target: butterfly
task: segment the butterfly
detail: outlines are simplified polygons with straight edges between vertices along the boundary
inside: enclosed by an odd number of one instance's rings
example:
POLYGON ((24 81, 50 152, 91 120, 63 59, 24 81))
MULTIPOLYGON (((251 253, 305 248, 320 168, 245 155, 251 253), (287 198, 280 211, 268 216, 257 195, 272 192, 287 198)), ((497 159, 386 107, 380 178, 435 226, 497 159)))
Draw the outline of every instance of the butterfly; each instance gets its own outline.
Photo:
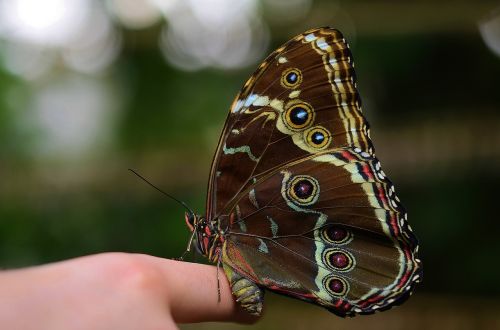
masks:
POLYGON ((210 171, 205 217, 187 211, 185 220, 192 233, 191 240, 198 250, 211 261, 222 267, 230 283, 233 294, 244 309, 255 316, 261 313, 265 289, 319 305, 340 316, 350 316, 384 310, 405 300, 422 277, 422 266, 418 254, 418 242, 407 221, 406 212, 395 193, 394 187, 381 168, 370 139, 368 123, 362 114, 351 52, 343 36, 338 30, 326 27, 310 30, 293 38, 268 56, 246 83, 231 105, 210 171))

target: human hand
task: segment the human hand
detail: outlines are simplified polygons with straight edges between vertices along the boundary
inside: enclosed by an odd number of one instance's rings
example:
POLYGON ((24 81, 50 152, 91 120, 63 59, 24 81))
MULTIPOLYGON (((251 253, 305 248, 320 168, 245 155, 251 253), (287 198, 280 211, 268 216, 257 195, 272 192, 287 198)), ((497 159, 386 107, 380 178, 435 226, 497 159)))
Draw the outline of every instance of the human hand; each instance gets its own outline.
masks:
POLYGON ((176 323, 187 323, 211 321, 225 321, 243 323, 254 323, 257 319, 243 311, 233 299, 229 285, 223 271, 219 272, 222 301, 218 302, 216 267, 171 260, 145 255, 121 253, 103 253, 30 268, 0 272, 0 323, 4 329, 91 329, 95 330, 104 329, 177 329, 176 323))

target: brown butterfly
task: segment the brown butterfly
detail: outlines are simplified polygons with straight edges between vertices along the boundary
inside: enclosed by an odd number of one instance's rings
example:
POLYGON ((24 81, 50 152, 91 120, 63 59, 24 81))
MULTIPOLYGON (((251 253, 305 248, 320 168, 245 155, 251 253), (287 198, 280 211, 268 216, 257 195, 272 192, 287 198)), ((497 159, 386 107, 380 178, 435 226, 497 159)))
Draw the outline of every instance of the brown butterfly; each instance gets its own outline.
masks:
POLYGON ((322 306, 341 316, 371 313, 400 303, 409 296, 415 284, 421 280, 422 272, 417 240, 408 224, 406 213, 394 191, 394 187, 381 169, 369 136, 369 126, 362 114, 351 54, 348 45, 340 32, 330 28, 318 28, 300 34, 270 54, 245 84, 231 106, 211 168, 205 218, 188 212, 185 220, 192 232, 196 248, 211 261, 221 264, 230 282, 233 294, 244 308, 252 314, 261 314, 264 288, 322 306))

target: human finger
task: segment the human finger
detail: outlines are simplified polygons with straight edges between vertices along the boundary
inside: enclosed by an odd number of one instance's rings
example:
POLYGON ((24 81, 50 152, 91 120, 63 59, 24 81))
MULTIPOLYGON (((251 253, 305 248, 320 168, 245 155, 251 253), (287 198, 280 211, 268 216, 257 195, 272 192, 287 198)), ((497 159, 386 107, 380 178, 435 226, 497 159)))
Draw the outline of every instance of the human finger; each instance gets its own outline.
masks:
POLYGON ((179 323, 189 323, 215 321, 226 321, 242 323, 254 323, 258 318, 249 314, 240 307, 235 301, 231 291, 229 283, 221 267, 217 272, 217 267, 213 266, 166 259, 153 257, 161 270, 165 279, 167 285, 169 305, 174 320, 179 323), (220 288, 220 300, 219 302, 218 285, 220 288))

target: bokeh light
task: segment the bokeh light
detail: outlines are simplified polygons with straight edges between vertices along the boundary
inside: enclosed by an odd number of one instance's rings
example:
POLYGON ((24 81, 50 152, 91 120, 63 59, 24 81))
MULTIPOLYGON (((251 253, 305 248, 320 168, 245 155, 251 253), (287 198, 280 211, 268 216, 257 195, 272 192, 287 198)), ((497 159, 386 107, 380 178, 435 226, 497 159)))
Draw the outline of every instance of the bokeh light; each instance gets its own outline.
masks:
POLYGON ((256 61, 262 55, 268 44, 268 30, 258 13, 258 4, 256 0, 247 0, 235 2, 230 0, 214 0, 204 1, 190 0, 188 1, 179 1, 164 11, 168 23, 164 28, 160 41, 160 46, 165 57, 174 65, 186 70, 197 70, 209 67, 214 67, 227 69, 243 67, 256 61))
POLYGON ((116 59, 119 55, 122 45, 122 36, 118 29, 113 25, 106 12, 99 6, 93 6, 86 20, 85 28, 81 29, 78 34, 61 48, 61 55, 65 64, 70 68, 85 73, 99 73, 105 71, 116 59))
POLYGON ((51 0, 42 2, 29 0, 0 0, 0 36, 4 44, 1 54, 8 69, 13 73, 30 80, 40 78, 54 66, 59 64, 60 60, 69 68, 87 73, 97 73, 107 68, 117 57, 120 47, 120 38, 103 6, 100 2, 92 0, 73 0, 69 1, 51 0))
POLYGON ((495 54, 500 57, 500 8, 498 8, 490 14, 489 14, 487 18, 482 19, 479 23, 479 30, 484 41, 488 48, 495 54))
POLYGON ((34 144, 34 151, 38 157, 57 159, 62 157, 69 159, 78 159, 93 152, 107 150, 112 138, 111 134, 116 112, 116 103, 108 96, 113 94, 112 86, 107 85, 105 81, 97 80, 91 77, 80 76, 71 73, 54 78, 50 83, 39 86, 33 97, 30 108, 23 117, 26 122, 25 126, 31 126, 32 131, 38 132, 39 137, 34 144))
POLYGON ((29 0, 2 0, 0 3, 0 30, 5 38, 48 46, 59 46, 64 44, 74 37, 75 34, 82 29, 85 23, 85 19, 90 8, 89 1, 85 0, 49 0, 45 1, 29 0))

